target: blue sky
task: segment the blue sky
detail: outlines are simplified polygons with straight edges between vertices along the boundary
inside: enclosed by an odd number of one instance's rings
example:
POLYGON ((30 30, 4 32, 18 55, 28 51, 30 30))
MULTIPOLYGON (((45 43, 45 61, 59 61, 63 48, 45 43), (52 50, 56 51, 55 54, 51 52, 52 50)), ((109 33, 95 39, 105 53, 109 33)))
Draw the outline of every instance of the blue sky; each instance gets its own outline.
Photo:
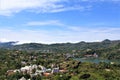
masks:
POLYGON ((120 38, 120 0, 71 0, 0 0, 0 40, 1 42, 12 41, 20 41, 20 43, 38 42, 39 43, 60 43, 71 42, 73 43, 83 41, 91 42, 96 41, 101 41, 105 39, 115 40, 119 40, 120 38))

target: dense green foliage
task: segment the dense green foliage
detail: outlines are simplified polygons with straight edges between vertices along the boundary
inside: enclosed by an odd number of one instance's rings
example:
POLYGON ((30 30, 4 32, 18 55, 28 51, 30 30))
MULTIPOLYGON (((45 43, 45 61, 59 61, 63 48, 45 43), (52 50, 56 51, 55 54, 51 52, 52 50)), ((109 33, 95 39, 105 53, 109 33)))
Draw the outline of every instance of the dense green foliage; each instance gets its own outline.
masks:
MULTIPOLYGON (((73 59, 76 58, 84 57, 84 55, 90 55, 96 53, 97 53, 99 57, 97 57, 97 58, 113 60, 120 60, 120 41, 115 41, 105 40, 101 42, 96 42, 90 43, 82 42, 74 44, 70 43, 58 44, 53 44, 49 45, 34 43, 18 45, 13 45, 9 44, 9 46, 6 42, 5 47, 3 43, 1 44, 0 45, 1 49, 0 50, 0 80, 17 80, 23 77, 27 79, 36 80, 47 80, 45 79, 52 80, 120 80, 120 63, 116 63, 112 62, 109 63, 101 62, 97 64, 93 63, 77 61, 73 59), (16 73, 9 73, 6 71, 19 69, 22 67, 27 66, 32 64, 41 65, 47 67, 45 68, 50 68, 52 64, 55 64, 61 68, 59 69, 65 70, 65 72, 63 72, 55 73, 49 76, 39 75, 31 77, 30 74, 26 73, 14 72, 16 73), (74 55, 74 56, 71 55, 75 54, 74 55)), ((34 73, 35 73, 36 70, 35 69, 31 72, 34 73)))

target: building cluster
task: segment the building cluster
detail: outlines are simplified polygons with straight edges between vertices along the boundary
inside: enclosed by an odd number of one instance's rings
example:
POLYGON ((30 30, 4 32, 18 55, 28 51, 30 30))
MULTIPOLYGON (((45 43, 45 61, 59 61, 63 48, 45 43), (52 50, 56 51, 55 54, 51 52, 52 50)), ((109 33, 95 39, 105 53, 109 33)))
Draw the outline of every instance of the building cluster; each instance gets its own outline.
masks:
MULTIPOLYGON (((24 74, 29 74, 31 78, 32 77, 37 76, 37 75, 46 76, 52 75, 54 73, 63 72, 66 70, 60 70, 60 68, 58 66, 54 67, 53 63, 50 69, 49 67, 48 69, 41 65, 37 65, 35 64, 33 65, 22 67, 19 69, 12 70, 8 70, 6 74, 9 75, 11 75, 17 72, 24 74)), ((24 78, 23 76, 22 79, 19 80, 24 80, 24 78)))
POLYGON ((93 57, 97 58, 99 56, 95 53, 93 54, 89 54, 83 55, 86 57, 93 57))

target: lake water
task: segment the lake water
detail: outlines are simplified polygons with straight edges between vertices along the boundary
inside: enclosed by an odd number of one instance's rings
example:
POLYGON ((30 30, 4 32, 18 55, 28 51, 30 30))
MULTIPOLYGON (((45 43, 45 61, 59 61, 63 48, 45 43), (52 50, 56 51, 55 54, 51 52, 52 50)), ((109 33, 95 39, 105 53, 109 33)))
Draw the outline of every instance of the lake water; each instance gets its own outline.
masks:
POLYGON ((74 58, 74 60, 78 60, 82 62, 86 62, 97 63, 103 62, 108 63, 112 62, 119 63, 120 65, 120 62, 117 60, 111 60, 105 59, 93 58, 74 58))

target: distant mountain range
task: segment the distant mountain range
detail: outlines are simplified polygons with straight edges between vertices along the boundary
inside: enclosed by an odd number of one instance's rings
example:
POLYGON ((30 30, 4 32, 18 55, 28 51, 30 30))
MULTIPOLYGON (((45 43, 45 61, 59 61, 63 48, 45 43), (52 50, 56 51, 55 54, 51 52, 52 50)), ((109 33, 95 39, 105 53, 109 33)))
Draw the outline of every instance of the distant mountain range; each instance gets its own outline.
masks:
POLYGON ((16 41, 11 41, 9 42, 0 42, 0 48, 8 48, 14 46, 17 42, 18 41, 14 42, 16 41))
POLYGON ((81 55, 83 55, 87 53, 96 53, 100 56, 99 57, 103 58, 112 59, 119 59, 120 61, 120 40, 113 40, 113 41, 106 39, 106 40, 99 42, 84 42, 84 41, 77 43, 64 43, 48 44, 35 43, 31 43, 19 44, 18 46, 17 42, 12 41, 10 42, 0 42, 0 47, 1 49, 5 48, 3 49, 14 50, 20 50, 24 51, 24 50, 29 52, 31 53, 33 51, 43 53, 77 53, 81 55))
POLYGON ((73 49, 77 50, 81 50, 89 48, 92 49, 106 48, 115 46, 119 44, 120 44, 120 40, 114 40, 112 41, 107 39, 101 42, 84 42, 84 41, 77 43, 61 43, 51 44, 47 45, 49 44, 34 43, 26 43, 18 45, 15 44, 19 41, 4 42, 0 42, 0 48, 14 49, 25 50, 54 50, 52 51, 57 50, 70 50, 68 49, 75 50, 73 49))

